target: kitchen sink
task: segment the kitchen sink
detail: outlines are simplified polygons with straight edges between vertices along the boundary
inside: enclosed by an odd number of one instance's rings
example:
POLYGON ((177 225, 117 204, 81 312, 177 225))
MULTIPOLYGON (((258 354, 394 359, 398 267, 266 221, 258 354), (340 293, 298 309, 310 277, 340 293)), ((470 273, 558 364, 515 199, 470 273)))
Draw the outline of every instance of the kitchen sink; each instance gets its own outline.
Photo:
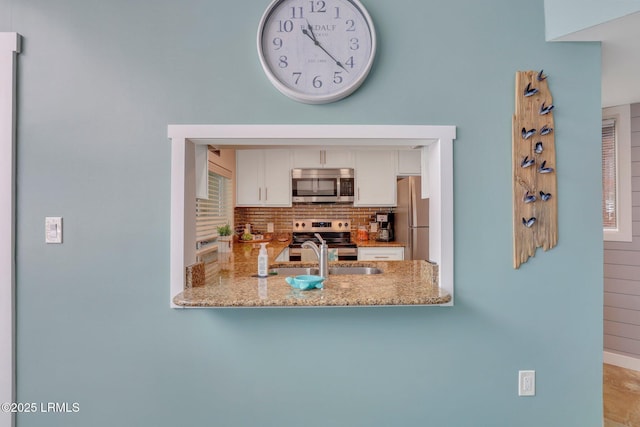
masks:
POLYGON ((314 267, 279 267, 277 268, 273 268, 268 271, 269 275, 281 275, 286 276, 307 275, 319 275, 319 269, 314 267))
POLYGON ((340 267, 329 267, 329 274, 342 275, 365 275, 380 274, 383 272, 379 268, 371 267, 347 267, 344 266, 340 267))
MULTIPOLYGON (((329 267, 329 275, 364 275, 381 274, 383 271, 375 267, 360 267, 356 266, 352 267, 343 266, 329 267)), ((319 269, 314 267, 277 267, 269 270, 269 275, 282 275, 286 276, 305 275, 319 275, 319 269)))

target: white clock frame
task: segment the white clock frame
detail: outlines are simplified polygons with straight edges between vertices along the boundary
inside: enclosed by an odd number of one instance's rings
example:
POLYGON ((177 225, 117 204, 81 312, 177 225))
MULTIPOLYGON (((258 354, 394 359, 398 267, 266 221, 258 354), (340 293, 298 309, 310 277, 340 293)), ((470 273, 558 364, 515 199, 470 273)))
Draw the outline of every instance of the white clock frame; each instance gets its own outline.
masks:
POLYGON ((265 26, 274 10, 279 7, 281 3, 288 0, 273 0, 267 8, 261 18, 259 23, 257 35, 257 49, 261 65, 270 82, 282 93, 288 97, 297 101, 309 104, 322 104, 334 102, 347 97, 357 90, 365 81, 372 67, 376 55, 377 45, 377 40, 375 28, 373 21, 367 10, 359 0, 343 0, 352 4, 359 12, 366 23, 369 33, 371 46, 369 56, 365 65, 360 72, 359 77, 340 90, 332 93, 316 95, 295 90, 283 83, 276 75, 271 67, 263 49, 263 38, 265 26))

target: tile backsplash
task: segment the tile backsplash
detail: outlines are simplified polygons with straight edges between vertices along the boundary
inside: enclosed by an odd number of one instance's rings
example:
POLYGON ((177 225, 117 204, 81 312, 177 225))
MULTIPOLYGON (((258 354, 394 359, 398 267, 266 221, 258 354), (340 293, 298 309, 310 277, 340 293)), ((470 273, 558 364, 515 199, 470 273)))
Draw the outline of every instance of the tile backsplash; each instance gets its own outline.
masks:
POLYGON ((292 232, 292 223, 294 219, 347 219, 351 221, 352 234, 361 225, 369 225, 375 212, 387 212, 391 210, 387 207, 381 208, 370 207, 364 208, 347 205, 318 205, 296 204, 289 208, 263 207, 239 207, 235 208, 234 218, 236 226, 248 223, 257 231, 263 233, 267 232, 267 223, 274 223, 274 233, 292 232))

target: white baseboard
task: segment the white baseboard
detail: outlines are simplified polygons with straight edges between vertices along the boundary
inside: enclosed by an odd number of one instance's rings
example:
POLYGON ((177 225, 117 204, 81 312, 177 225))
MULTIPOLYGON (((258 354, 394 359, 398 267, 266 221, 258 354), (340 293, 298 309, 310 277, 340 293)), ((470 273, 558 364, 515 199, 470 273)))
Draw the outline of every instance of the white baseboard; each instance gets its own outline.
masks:
POLYGON ((603 354, 603 359, 604 363, 605 363, 621 367, 627 369, 635 370, 636 371, 640 371, 640 358, 636 358, 619 354, 614 353, 605 351, 603 354))

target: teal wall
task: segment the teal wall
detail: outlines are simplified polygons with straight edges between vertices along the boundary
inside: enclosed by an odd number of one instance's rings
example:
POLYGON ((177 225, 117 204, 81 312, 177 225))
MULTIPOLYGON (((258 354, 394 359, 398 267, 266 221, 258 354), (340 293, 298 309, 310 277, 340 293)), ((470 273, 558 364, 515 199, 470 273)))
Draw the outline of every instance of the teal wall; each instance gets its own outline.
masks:
POLYGON ((255 27, 268 1, 0 0, 0 10, 10 10, 10 17, 0 17, 0 31, 17 31, 25 37, 19 68, 17 228, 17 378, 19 402, 80 402, 79 414, 20 414, 18 427, 54 426, 367 426, 601 426, 602 292, 602 243, 600 219, 600 45, 545 42, 543 0, 365 1, 378 27, 380 52, 368 81, 353 96, 331 105, 313 106, 293 102, 272 88, 261 70, 255 49, 255 27), (169 204, 170 150, 166 125, 190 123, 419 124, 458 126, 458 139, 454 142, 456 303, 455 307, 177 310, 169 308, 169 204), (560 244, 548 253, 540 252, 517 271, 512 268, 511 195, 511 118, 514 111, 514 72, 543 68, 547 72, 555 103, 560 244), (44 216, 64 216, 64 245, 44 245, 44 216), (517 370, 537 370, 537 397, 517 397, 517 370))

